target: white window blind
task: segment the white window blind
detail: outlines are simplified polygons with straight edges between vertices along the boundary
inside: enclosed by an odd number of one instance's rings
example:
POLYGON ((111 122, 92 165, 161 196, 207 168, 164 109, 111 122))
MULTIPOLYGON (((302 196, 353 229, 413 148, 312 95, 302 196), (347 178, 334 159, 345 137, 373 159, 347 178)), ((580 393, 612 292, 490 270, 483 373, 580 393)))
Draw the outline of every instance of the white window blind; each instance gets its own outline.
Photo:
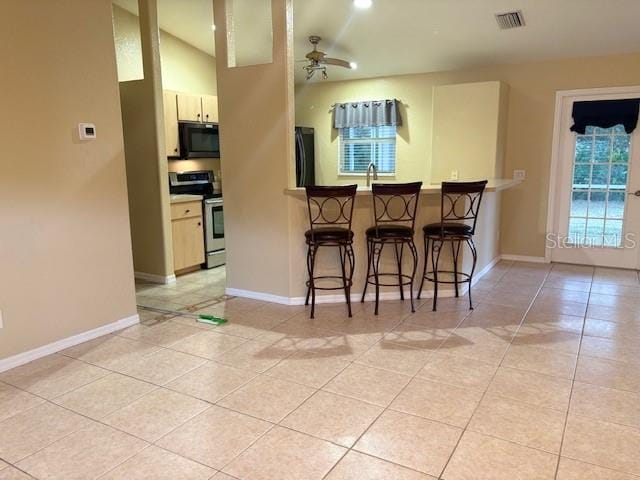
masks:
POLYGON ((368 166, 372 161, 376 167, 379 174, 395 174, 396 144, 396 126, 376 126, 374 127, 352 127, 340 129, 340 174, 365 174, 368 166))

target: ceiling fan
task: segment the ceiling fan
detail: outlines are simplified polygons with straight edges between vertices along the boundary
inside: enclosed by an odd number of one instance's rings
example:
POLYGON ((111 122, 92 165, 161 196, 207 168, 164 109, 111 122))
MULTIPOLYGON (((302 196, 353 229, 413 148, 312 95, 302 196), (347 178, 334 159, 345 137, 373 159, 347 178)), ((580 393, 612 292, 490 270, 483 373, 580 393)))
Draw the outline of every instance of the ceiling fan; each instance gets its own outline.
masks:
POLYGON ((306 71, 306 79, 308 80, 312 78, 316 71, 320 71, 323 79, 327 79, 326 66, 331 65, 338 66, 350 69, 356 69, 356 63, 346 61, 341 59, 327 57, 325 52, 318 50, 317 47, 322 38, 318 36, 313 35, 308 38, 310 42, 313 46, 313 50, 306 54, 306 59, 310 62, 302 68, 306 71))

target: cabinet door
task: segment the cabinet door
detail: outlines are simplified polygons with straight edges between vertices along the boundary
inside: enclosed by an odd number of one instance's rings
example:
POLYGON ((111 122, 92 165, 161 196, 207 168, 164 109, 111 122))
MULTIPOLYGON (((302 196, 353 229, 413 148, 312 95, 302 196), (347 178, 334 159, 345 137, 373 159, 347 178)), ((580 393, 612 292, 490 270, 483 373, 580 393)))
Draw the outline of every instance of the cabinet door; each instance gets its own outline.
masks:
POLYGON ((165 137, 165 145, 167 157, 179 157, 179 140, 178 125, 177 102, 177 97, 176 93, 170 92, 163 92, 164 119, 165 137))
POLYGON ((174 270, 177 271, 204 263, 205 258, 204 245, 204 236, 202 222, 202 217, 192 217, 172 221, 173 248, 174 256, 174 270))
POLYGON ((218 123, 218 100, 217 96, 207 95, 202 97, 202 101, 203 119, 204 122, 211 122, 218 123))
POLYGON ((201 97, 198 95, 194 95, 179 93, 177 95, 178 119, 185 121, 202 121, 202 112, 201 97))

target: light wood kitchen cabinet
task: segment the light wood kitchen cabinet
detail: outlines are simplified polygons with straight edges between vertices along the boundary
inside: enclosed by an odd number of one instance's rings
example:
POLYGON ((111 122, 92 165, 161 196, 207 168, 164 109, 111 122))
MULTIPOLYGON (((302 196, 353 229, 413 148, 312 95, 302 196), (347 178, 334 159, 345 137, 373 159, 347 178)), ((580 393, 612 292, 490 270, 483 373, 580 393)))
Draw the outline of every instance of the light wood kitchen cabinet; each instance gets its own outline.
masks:
POLYGON ((202 113, 204 122, 211 122, 218 123, 218 100, 217 96, 208 95, 204 95, 201 100, 202 102, 202 113))
POLYGON ((165 91, 163 94, 164 116, 165 141, 166 155, 168 157, 179 157, 179 135, 178 128, 177 95, 175 92, 165 91))
POLYGON ((202 104, 200 95, 196 95, 181 93, 177 93, 177 100, 178 120, 185 121, 202 121, 202 104))
POLYGON ((177 272, 197 266, 205 262, 204 232, 203 229, 202 204, 199 200, 194 202, 184 202, 171 205, 174 270, 177 272))

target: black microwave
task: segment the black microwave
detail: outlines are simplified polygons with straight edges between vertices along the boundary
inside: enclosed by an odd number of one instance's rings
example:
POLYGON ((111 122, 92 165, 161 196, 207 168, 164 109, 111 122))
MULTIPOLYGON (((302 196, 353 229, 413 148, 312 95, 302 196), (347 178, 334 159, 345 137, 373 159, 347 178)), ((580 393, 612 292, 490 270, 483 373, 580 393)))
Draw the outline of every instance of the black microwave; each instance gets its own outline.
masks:
POLYGON ((180 157, 184 159, 193 158, 220 158, 219 129, 217 124, 213 123, 191 122, 179 122, 180 157))

